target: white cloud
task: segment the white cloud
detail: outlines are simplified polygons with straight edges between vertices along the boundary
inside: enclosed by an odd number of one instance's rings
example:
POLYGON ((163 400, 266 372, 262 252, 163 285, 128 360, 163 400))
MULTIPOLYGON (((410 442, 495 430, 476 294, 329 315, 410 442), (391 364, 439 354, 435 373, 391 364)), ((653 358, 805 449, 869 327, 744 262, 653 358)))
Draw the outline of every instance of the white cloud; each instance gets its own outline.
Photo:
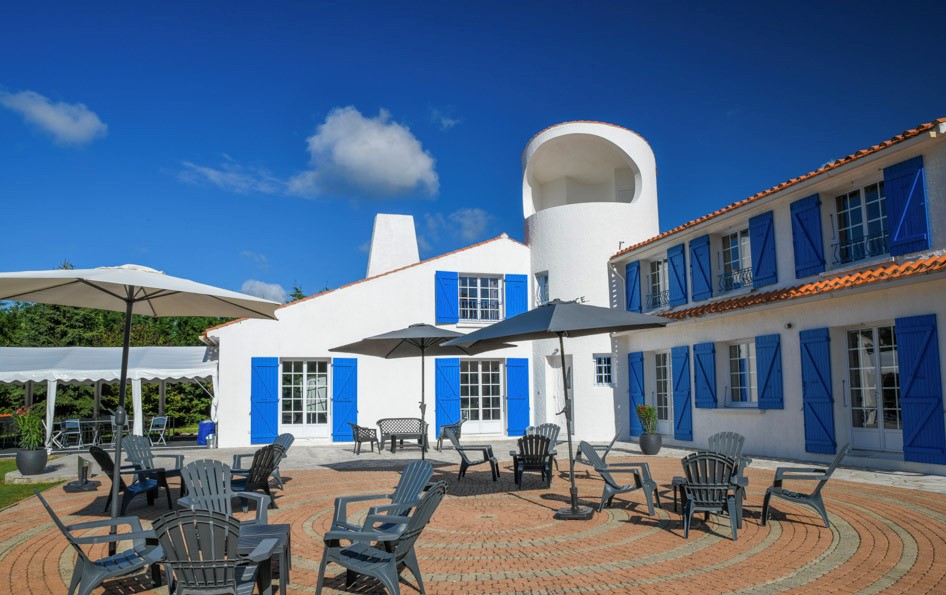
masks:
POLYGON ((418 191, 434 196, 439 191, 439 178, 435 168, 435 160, 406 126, 391 121, 390 113, 383 108, 375 118, 367 118, 352 106, 333 109, 311 137, 307 139, 311 168, 294 176, 287 182, 290 193, 306 196, 316 196, 331 193, 358 191, 377 197, 402 195, 418 191))
POLYGON ((108 126, 101 121, 97 114, 81 103, 71 104, 61 102, 53 103, 47 98, 33 91, 24 91, 17 93, 0 92, 0 105, 18 113, 29 123, 52 135, 57 143, 79 145, 86 144, 96 139, 107 135, 108 126))
POLYGON ((452 128, 461 122, 461 120, 453 115, 453 109, 447 109, 443 110, 438 108, 431 108, 431 120, 439 125, 441 131, 446 131, 452 128))
POLYGON ((258 168, 248 168, 232 162, 227 155, 223 155, 227 160, 218 168, 203 166, 186 161, 181 162, 185 169, 178 174, 179 179, 186 182, 196 184, 206 183, 223 189, 241 194, 254 193, 273 194, 285 190, 286 184, 265 170, 258 168))
POLYGON ((482 209, 476 208, 461 208, 447 215, 439 213, 428 213, 424 215, 425 234, 418 236, 418 242, 421 249, 426 251, 443 236, 458 237, 467 242, 473 242, 482 239, 495 217, 482 209))
POLYGON ((287 292, 280 284, 271 284, 252 279, 248 279, 242 285, 241 292, 258 297, 282 303, 285 302, 287 292))

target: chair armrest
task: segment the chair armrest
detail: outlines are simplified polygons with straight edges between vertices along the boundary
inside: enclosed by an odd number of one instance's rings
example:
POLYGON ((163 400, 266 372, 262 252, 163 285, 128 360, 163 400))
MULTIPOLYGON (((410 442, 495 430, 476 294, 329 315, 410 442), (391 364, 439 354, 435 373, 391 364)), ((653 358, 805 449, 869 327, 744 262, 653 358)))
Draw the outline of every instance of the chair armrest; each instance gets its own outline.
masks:
POLYGON ((812 479, 816 476, 804 477, 797 477, 800 475, 806 475, 819 474, 816 478, 820 480, 827 471, 825 468, 812 468, 790 467, 777 467, 775 474, 775 479, 777 480, 791 477, 795 479, 812 479))
POLYGON ((259 543, 250 554, 244 557, 258 563, 272 558, 275 549, 278 543, 278 540, 274 538, 266 538, 259 543))
MULTIPOLYGON (((400 503, 380 505, 370 507, 368 513, 369 516, 381 516, 381 513, 392 510, 396 510, 413 508, 419 505, 420 500, 414 500, 400 503)), ((390 522, 390 519, 395 517, 391 515, 384 514, 383 516, 390 522)))
POLYGON ((367 495, 344 496, 336 497, 334 505, 335 509, 333 523, 338 521, 347 522, 347 503, 354 502, 387 499, 393 498, 393 494, 365 494, 367 495))
MULTIPOLYGON (((410 520, 410 518, 406 516, 386 515, 369 515, 365 521, 364 527, 367 528, 372 526, 377 523, 384 524, 406 525, 410 520)), ((402 529, 390 534, 393 535, 400 535, 402 529)), ((370 531, 373 529, 363 529, 363 531, 370 531)), ((375 533, 379 533, 377 530, 375 533)))
POLYGON ((267 495, 253 492, 236 492, 232 496, 256 501, 256 514, 258 522, 267 523, 268 521, 268 515, 267 511, 271 501, 271 497, 267 495))
POLYGON ((108 543, 130 540, 136 540, 149 539, 158 540, 157 534, 152 530, 143 530, 124 533, 108 534, 96 536, 89 536, 81 537, 71 536, 72 541, 81 545, 88 545, 108 543))
POLYGON ((399 538, 400 533, 387 533, 371 531, 350 531, 334 530, 326 533, 322 538, 325 543, 342 541, 361 542, 370 543, 382 541, 391 541, 399 538))
POLYGON ((113 519, 103 519, 91 521, 87 521, 66 526, 68 531, 108 527, 115 526, 128 525, 132 527, 134 531, 142 531, 142 526, 139 517, 135 516, 126 516, 124 517, 117 517, 113 519))
POLYGON ((245 453, 241 454, 233 454, 233 463, 230 467, 237 468, 243 468, 241 460, 246 457, 252 458, 255 453, 245 453))
POLYGON ((492 448, 491 446, 462 445, 461 445, 462 446, 454 447, 456 451, 461 452, 475 452, 481 454, 486 461, 491 457, 493 457, 492 448))

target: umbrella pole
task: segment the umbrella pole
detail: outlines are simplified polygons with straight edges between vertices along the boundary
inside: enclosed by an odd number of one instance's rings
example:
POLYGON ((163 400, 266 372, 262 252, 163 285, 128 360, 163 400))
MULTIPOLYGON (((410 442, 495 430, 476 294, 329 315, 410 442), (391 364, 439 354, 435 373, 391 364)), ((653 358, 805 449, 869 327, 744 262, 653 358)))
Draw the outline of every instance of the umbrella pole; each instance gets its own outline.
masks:
MULTIPOLYGON (((123 428, 126 422, 125 399, 130 342, 130 334, 134 302, 132 298, 132 293, 129 289, 129 295, 126 301, 126 312, 124 326, 123 345, 119 397, 118 406, 114 414, 115 429, 115 448, 114 467, 112 481, 111 515, 113 519, 118 517, 119 509, 119 489, 121 481, 121 456, 123 428)), ((117 544, 113 541, 109 543, 109 555, 115 554, 117 544)), ((115 534, 117 527, 113 524, 110 530, 110 534, 115 534)))
POLYGON ((423 434, 423 438, 421 448, 421 456, 422 460, 425 460, 425 454, 428 438, 427 438, 425 414, 426 413, 425 394, 425 347, 421 347, 421 354, 422 368, 421 397, 420 408, 423 434))
POLYGON ((572 438, 572 401, 569 397, 568 388, 568 382, 564 350, 563 333, 559 332, 558 336, 560 345, 559 351, 563 380, 563 390, 565 398, 565 405, 566 427, 568 445, 570 492, 571 506, 557 510, 554 517, 561 520, 588 520, 592 518, 594 512, 590 507, 578 505, 577 489, 574 477, 574 462, 572 438))

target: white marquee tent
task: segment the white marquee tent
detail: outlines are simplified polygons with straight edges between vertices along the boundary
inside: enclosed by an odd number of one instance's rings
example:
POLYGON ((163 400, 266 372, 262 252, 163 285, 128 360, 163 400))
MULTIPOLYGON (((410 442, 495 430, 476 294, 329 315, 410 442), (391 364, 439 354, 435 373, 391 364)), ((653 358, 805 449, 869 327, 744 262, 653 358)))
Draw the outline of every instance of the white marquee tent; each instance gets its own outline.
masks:
MULTIPOLYGON (((47 348, 0 347, 0 384, 24 384, 27 388, 27 394, 31 395, 32 383, 47 382, 46 426, 51 429, 55 411, 56 391, 58 383, 75 384, 96 384, 96 400, 100 395, 101 383, 119 382, 121 372, 121 348, 75 347, 47 348)), ((132 384, 133 408, 134 414, 133 433, 143 434, 142 400, 141 381, 159 381, 163 385, 165 381, 211 381, 213 396, 210 418, 216 421, 218 373, 216 349, 209 347, 132 347, 129 354, 128 377, 132 384)), ((47 432, 47 446, 51 439, 47 432)))

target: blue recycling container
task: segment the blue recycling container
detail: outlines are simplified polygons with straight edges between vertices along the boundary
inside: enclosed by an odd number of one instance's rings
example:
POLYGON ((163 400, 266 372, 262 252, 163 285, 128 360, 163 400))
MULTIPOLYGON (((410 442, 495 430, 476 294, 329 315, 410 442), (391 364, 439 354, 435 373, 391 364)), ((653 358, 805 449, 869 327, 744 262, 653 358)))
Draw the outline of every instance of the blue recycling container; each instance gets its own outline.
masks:
POLYGON ((215 422, 208 420, 204 421, 198 423, 197 445, 207 446, 207 437, 215 433, 215 422))

